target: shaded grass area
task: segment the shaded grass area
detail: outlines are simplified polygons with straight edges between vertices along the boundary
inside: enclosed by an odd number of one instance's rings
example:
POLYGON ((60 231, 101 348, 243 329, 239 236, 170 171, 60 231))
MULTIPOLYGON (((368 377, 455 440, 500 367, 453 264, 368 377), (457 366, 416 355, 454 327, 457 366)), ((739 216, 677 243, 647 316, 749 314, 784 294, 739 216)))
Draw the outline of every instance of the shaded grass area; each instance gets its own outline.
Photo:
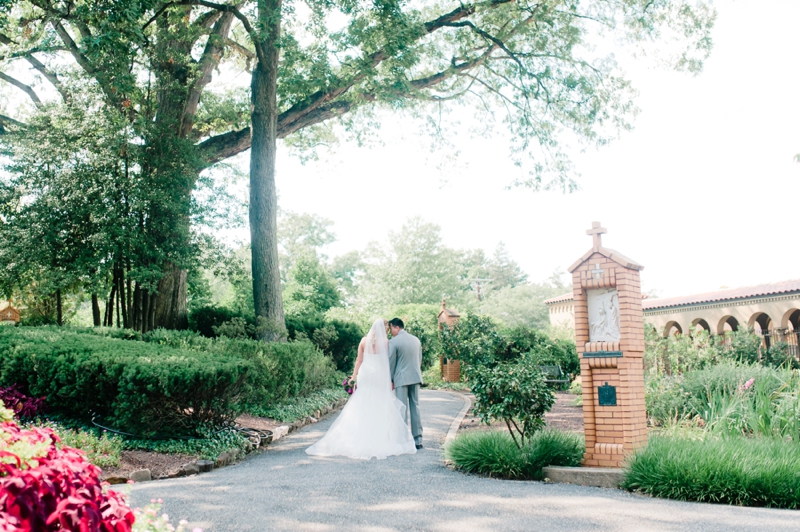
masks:
POLYGON ((653 435, 647 447, 639 451, 630 459, 626 476, 621 487, 633 491, 639 491, 653 496, 680 500, 795 509, 800 507, 800 444, 780 439, 736 436, 716 437, 707 433, 693 432, 683 434, 653 435))
POLYGON ((461 433, 445 447, 445 455, 459 470, 495 477, 518 480, 542 480, 542 467, 549 466, 579 466, 585 449, 583 435, 555 430, 543 430, 533 435, 522 449, 518 448, 508 433, 503 431, 476 431, 461 433))

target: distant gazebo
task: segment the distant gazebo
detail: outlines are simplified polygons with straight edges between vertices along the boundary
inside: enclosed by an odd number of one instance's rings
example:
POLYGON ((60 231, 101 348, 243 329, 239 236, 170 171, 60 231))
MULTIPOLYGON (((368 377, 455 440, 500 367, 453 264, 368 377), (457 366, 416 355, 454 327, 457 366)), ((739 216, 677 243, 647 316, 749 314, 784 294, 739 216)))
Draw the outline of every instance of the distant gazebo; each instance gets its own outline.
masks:
MULTIPOLYGON (((445 362, 444 356, 440 356, 440 367, 442 378, 445 382, 460 382, 461 378, 460 371, 460 361, 456 360, 449 360, 445 362)), ((460 317, 459 313, 452 309, 447 308, 444 298, 441 304, 441 310, 437 316, 439 330, 442 330, 444 325, 452 327, 458 323, 460 317)))
POLYGON ((0 311, 0 325, 16 325, 20 320, 20 315, 19 311, 12 306, 10 304, 0 311))

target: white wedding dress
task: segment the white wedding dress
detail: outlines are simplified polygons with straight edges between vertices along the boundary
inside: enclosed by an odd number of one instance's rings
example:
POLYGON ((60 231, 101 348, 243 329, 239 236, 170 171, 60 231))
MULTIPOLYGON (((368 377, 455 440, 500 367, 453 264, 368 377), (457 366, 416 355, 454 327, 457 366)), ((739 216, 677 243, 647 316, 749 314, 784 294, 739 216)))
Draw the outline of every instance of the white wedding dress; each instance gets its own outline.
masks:
POLYGON ((416 453, 416 448, 412 435, 405 421, 405 407, 392 391, 388 360, 388 342, 384 321, 380 318, 373 325, 365 340, 363 359, 357 375, 357 388, 325 436, 306 450, 306 454, 318 456, 343 456, 356 459, 385 458, 389 456, 416 453))

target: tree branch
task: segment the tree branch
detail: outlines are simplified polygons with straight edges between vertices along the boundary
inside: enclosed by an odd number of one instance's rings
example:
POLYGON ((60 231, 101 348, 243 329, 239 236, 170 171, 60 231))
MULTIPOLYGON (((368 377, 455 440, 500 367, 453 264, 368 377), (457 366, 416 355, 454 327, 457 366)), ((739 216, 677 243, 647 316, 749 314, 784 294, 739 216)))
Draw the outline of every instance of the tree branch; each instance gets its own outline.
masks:
POLYGON ((265 55, 264 51, 259 41, 258 36, 247 17, 238 9, 237 5, 221 4, 204 0, 179 0, 165 4, 143 27, 146 27, 160 16, 167 8, 180 5, 199 6, 211 8, 223 13, 232 13, 241 23, 253 42, 256 52, 260 64, 266 64, 265 55))
POLYGON ((0 114, 0 134, 4 134, 8 132, 5 127, 5 125, 10 125, 16 128, 25 128, 28 126, 23 123, 13 119, 7 116, 0 114))
POLYGON ((42 106, 42 102, 36 93, 33 88, 10 76, 4 73, 0 72, 0 80, 6 81, 6 82, 15 86, 27 94, 38 108, 42 106))
POLYGON ((62 96, 62 100, 66 102, 69 98, 68 94, 55 73, 51 72, 45 65, 32 55, 28 55, 24 58, 51 83, 62 96))
POLYGON ((68 50, 73 56, 77 62, 89 75, 96 75, 96 70, 87 57, 82 53, 77 45, 60 21, 51 21, 52 26, 56 31, 68 50))
POLYGON ((185 137, 189 135, 194 124, 194 117, 204 88, 211 82, 213 69, 217 67, 221 56, 224 51, 224 42, 230 30, 234 17, 233 13, 225 12, 220 16, 207 40, 205 49, 201 58, 199 72, 189 93, 184 109, 181 127, 181 136, 185 137))

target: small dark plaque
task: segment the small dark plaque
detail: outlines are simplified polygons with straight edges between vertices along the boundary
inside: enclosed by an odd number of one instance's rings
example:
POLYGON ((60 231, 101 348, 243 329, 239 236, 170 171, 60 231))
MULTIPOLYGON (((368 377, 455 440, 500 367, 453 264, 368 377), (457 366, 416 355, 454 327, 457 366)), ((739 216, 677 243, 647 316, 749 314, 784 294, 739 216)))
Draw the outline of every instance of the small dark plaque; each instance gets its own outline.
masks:
POLYGON ((608 381, 602 386, 598 386, 598 400, 599 406, 617 406, 616 395, 616 387, 608 385, 608 381))
POLYGON ((584 352, 583 355, 584 358, 619 358, 623 356, 622 351, 596 351, 594 352, 584 352))

